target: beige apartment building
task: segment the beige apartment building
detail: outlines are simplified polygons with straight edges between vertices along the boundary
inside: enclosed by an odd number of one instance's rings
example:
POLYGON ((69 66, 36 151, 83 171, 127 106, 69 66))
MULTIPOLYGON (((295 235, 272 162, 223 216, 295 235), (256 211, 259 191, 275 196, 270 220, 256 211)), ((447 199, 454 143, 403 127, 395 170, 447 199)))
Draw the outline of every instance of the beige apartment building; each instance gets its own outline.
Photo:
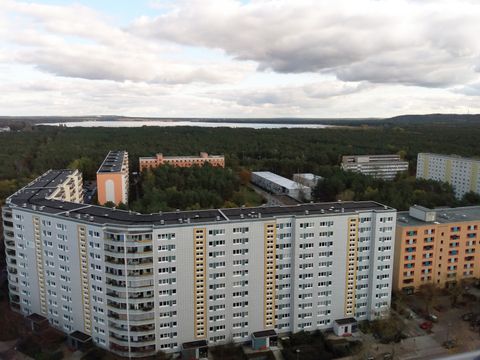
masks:
POLYGON ((161 153, 156 154, 156 156, 152 157, 139 157, 139 164, 140 172, 146 169, 155 168, 167 164, 177 167, 184 167, 201 166, 206 163, 208 163, 215 167, 225 167, 225 162, 224 155, 210 155, 205 152, 200 152, 199 156, 165 156, 161 153))
POLYGON ((129 176, 128 153, 125 151, 110 151, 98 170, 97 173, 97 191, 99 204, 102 205, 108 202, 112 202, 115 204, 123 203, 128 204, 129 180, 129 176))
POLYGON ((419 206, 412 206, 408 212, 399 212, 397 219, 393 281, 393 290, 401 290, 409 293, 417 290, 423 284, 432 283, 442 287, 448 287, 463 279, 478 278, 480 274, 479 254, 480 250, 479 240, 480 212, 480 206, 455 208, 430 209, 419 206))

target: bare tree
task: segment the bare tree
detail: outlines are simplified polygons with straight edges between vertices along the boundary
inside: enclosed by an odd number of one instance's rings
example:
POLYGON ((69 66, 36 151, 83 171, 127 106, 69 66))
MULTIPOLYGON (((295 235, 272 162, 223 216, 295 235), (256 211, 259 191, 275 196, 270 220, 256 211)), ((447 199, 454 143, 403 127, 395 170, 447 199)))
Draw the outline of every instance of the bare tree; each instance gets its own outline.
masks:
POLYGON ((431 283, 427 283, 429 284, 424 284, 420 286, 418 293, 418 294, 423 301, 425 308, 426 313, 429 314, 434 301, 435 295, 437 294, 438 288, 435 284, 431 283))

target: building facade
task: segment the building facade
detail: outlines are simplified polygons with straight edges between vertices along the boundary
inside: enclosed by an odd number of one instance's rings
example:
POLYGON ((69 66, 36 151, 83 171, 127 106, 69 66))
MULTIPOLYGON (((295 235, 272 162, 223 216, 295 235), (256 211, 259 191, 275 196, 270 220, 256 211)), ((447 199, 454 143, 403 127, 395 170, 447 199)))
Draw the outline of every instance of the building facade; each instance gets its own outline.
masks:
POLYGON ((416 291, 421 285, 431 283, 443 287, 455 284, 461 280, 480 276, 479 256, 480 250, 479 238, 480 214, 480 206, 473 207, 453 208, 434 210, 418 206, 412 206, 409 212, 399 212, 397 221, 395 247, 394 278, 394 290, 409 292, 416 291))
POLYGON ((458 156, 427 153, 419 153, 417 159, 417 170, 416 177, 419 178, 446 182, 452 185, 456 197, 460 199, 466 193, 471 191, 476 193, 480 193, 480 160, 476 159, 463 158, 458 156))
POLYGON ((293 174, 293 181, 299 183, 312 189, 313 189, 317 186, 319 182, 323 180, 323 177, 310 173, 296 173, 298 174, 293 174))
POLYGON ((139 157, 139 165, 140 171, 151 168, 155 168, 167 164, 177 167, 184 167, 201 166, 206 163, 208 163, 215 167, 225 167, 225 160, 223 155, 210 155, 205 152, 200 152, 200 155, 198 157, 194 156, 163 156, 163 154, 159 153, 154 157, 139 157))
POLYGON ((97 187, 98 203, 102 205, 108 202, 112 202, 117 205, 121 203, 128 204, 129 188, 129 174, 128 153, 125 151, 110 151, 102 163, 97 172, 97 187))
POLYGON ((252 172, 251 177, 251 183, 273 194, 278 195, 286 195, 290 197, 299 201, 311 200, 311 188, 273 173, 266 171, 262 171, 260 172, 252 172))
POLYGON ((81 332, 91 337, 94 343, 123 356, 138 357, 149 356, 159 350, 174 352, 192 348, 192 344, 210 344, 249 341, 254 332, 271 330, 282 333, 332 328, 335 320, 353 317, 358 320, 375 319, 389 310, 393 265, 396 210, 374 202, 339 202, 291 206, 201 210, 143 215, 131 212, 65 201, 49 196, 55 187, 60 186, 68 179, 68 172, 50 171, 8 198, 3 211, 11 307, 25 315, 37 314, 48 319, 51 325, 67 333, 81 332))
POLYGON ((393 180, 396 176, 399 173, 407 171, 409 166, 408 161, 403 161, 399 155, 393 154, 391 155, 353 155, 343 156, 341 167, 344 171, 348 171, 357 172, 377 178, 387 180, 393 180))

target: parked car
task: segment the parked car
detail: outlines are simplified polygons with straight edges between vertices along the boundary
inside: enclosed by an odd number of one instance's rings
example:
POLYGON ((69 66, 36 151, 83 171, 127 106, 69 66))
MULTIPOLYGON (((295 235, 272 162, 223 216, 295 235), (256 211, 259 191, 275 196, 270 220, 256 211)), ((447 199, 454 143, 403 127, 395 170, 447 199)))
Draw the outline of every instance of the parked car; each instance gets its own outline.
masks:
POLYGON ((473 319, 474 315, 474 313, 470 312, 468 313, 466 313, 461 316, 461 319, 464 321, 471 321, 473 319))
POLYGON ((421 324, 420 323, 420 328, 424 330, 431 330, 433 326, 433 323, 430 321, 426 321, 421 324))
POLYGON ((448 340, 444 342, 443 343, 442 345, 447 349, 451 349, 455 347, 456 347, 456 341, 454 340, 448 340))
POLYGON ((431 314, 431 313, 425 318, 428 320, 434 322, 438 322, 438 316, 434 315, 436 314, 431 314))

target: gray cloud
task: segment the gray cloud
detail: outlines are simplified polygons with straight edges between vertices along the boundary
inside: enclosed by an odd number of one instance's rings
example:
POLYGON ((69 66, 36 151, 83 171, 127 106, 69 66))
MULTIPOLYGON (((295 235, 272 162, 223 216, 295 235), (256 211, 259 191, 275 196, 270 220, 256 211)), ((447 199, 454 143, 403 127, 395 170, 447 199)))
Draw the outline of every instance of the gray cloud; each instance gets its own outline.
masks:
POLYGON ((271 69, 281 73, 300 73, 309 72, 330 73, 336 75, 339 79, 380 83, 395 83, 430 87, 449 86, 471 80, 477 76, 473 70, 473 61, 479 54, 479 44, 475 36, 480 30, 480 5, 466 1, 419 2, 359 0, 354 1, 340 0, 333 3, 325 0, 272 1, 255 1, 245 6, 232 0, 215 1, 182 1, 176 8, 156 18, 140 18, 132 25, 131 32, 142 36, 196 46, 221 49, 238 60, 252 60, 258 63, 259 70, 271 69))

